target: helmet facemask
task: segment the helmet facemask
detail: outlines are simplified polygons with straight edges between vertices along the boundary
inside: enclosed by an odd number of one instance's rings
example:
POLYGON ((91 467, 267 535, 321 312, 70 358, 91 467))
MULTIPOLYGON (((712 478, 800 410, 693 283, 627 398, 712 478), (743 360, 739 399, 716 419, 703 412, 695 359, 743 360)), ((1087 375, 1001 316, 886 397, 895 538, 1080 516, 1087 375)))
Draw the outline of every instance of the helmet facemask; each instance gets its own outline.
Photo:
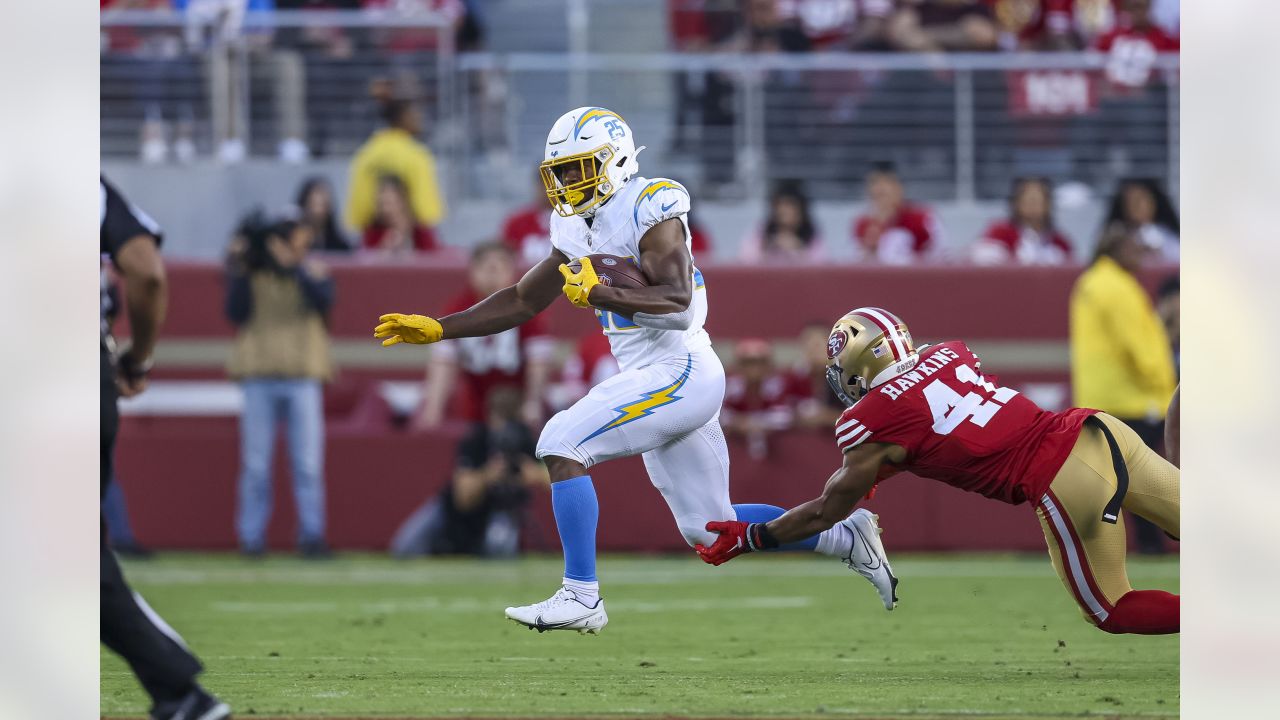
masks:
POLYGON ((828 367, 826 373, 827 383, 839 400, 847 407, 852 406, 867 393, 866 379, 850 375, 846 382, 844 370, 834 361, 828 367))
POLYGON ((591 151, 544 161, 539 166, 540 175, 549 201, 558 214, 563 217, 577 215, 588 217, 593 214, 597 206, 609 198, 617 189, 608 177, 607 168, 614 159, 614 151, 611 145, 603 145, 591 151), (579 169, 580 179, 570 184, 563 183, 561 179, 570 168, 579 169))

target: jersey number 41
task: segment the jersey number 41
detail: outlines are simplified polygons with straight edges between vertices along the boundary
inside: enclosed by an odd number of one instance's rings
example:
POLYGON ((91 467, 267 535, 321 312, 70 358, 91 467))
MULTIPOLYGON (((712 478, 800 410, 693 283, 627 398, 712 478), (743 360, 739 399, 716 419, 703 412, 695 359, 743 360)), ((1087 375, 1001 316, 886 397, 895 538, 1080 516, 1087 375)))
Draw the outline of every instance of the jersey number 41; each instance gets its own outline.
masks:
POLYGON ((1007 402, 1017 395, 1016 391, 1006 387, 997 387, 986 380, 966 363, 955 367, 956 380, 976 387, 963 396, 940 378, 934 380, 924 387, 923 391, 934 420, 932 428, 937 434, 948 435, 966 420, 983 428, 1007 402))

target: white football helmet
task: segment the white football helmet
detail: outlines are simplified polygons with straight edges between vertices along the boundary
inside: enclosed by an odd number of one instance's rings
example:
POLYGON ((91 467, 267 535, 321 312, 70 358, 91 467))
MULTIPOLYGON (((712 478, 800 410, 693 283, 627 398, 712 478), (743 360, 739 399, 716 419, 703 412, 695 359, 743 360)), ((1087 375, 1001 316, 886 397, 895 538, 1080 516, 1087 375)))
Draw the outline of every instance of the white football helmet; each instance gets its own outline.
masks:
POLYGON ((645 147, 636 148, 630 127, 617 113, 601 107, 583 107, 565 113, 555 122, 548 135, 540 171, 548 199, 558 214, 565 217, 576 215, 586 218, 591 217, 600 205, 620 189, 639 169, 636 157, 645 147), (580 178, 567 185, 560 180, 571 166, 580 170, 580 178))

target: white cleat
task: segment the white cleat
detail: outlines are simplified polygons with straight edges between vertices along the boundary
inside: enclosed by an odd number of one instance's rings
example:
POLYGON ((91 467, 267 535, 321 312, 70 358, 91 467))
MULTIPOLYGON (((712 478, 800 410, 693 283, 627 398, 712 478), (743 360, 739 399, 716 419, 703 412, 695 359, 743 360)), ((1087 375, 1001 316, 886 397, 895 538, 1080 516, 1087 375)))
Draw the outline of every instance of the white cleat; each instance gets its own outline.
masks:
POLYGON ((878 516, 865 509, 858 509, 839 524, 852 534, 853 538, 849 557, 842 558, 850 568, 871 582, 878 592, 886 610, 893 610, 897 603, 896 587, 899 581, 893 574, 892 569, 879 536, 882 531, 878 524, 878 516))
POLYGON ((589 607, 582 603, 569 587, 561 587, 551 598, 536 604, 518 607, 507 607, 505 613, 506 617, 529 628, 544 632, 548 630, 575 630, 583 634, 597 634, 607 624, 608 619, 602 599, 598 599, 594 607, 589 607))

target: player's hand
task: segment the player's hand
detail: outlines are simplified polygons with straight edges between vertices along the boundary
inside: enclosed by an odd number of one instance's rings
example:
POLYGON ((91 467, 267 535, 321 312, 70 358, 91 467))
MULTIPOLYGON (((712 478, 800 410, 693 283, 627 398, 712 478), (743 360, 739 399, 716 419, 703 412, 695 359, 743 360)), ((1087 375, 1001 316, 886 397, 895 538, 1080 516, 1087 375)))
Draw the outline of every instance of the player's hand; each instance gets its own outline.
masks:
POLYGON ((589 257, 583 257, 580 261, 580 270, 576 273, 572 272, 566 264, 560 264, 559 270, 565 279, 563 290, 564 294, 573 305, 582 308, 590 307, 589 296, 591 289, 601 283, 593 267, 589 257))
POLYGON ((392 313, 380 316, 381 323, 375 329, 374 338, 383 339, 382 346, 389 346, 402 342, 414 344, 430 344, 441 340, 444 333, 439 322, 433 318, 421 315, 392 313))
POLYGON ((735 521, 714 521, 706 524, 705 530, 720 534, 712 546, 695 545, 695 549, 699 555, 706 563, 718 566, 742 554, 752 551, 747 539, 747 533, 750 523, 735 521))

